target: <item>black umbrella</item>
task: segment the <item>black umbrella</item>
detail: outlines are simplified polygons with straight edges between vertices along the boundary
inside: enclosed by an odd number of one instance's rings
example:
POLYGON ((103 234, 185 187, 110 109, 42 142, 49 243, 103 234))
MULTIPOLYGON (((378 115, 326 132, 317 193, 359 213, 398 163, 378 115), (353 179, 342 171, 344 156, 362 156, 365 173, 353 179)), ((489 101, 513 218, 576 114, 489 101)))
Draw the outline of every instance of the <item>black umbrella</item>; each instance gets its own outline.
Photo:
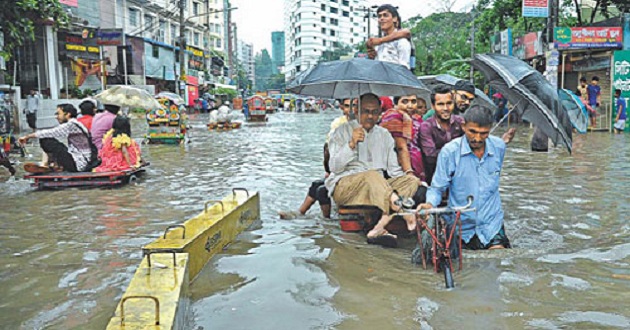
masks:
MULTIPOLYGON (((441 74, 437 75, 422 76, 418 77, 426 86, 432 87, 436 85, 443 84, 454 87, 459 80, 464 80, 448 74, 441 74)), ((482 105, 496 111, 496 106, 492 100, 481 90, 475 87, 475 98, 471 105, 476 103, 482 105)))
POLYGON ((299 75, 289 84, 288 91, 298 94, 337 99, 360 96, 367 93, 373 93, 379 96, 397 96, 416 95, 427 98, 431 91, 423 84, 407 69, 403 66, 392 63, 359 58, 354 59, 319 63, 304 75, 299 75))
POLYGON ((523 118, 537 127, 551 139, 556 146, 560 142, 565 145, 570 153, 572 146, 572 125, 567 114, 560 104, 557 91, 540 73, 524 62, 514 57, 500 54, 477 54, 471 62, 472 66, 483 73, 489 84, 500 91, 516 108, 512 111, 517 111, 523 118))

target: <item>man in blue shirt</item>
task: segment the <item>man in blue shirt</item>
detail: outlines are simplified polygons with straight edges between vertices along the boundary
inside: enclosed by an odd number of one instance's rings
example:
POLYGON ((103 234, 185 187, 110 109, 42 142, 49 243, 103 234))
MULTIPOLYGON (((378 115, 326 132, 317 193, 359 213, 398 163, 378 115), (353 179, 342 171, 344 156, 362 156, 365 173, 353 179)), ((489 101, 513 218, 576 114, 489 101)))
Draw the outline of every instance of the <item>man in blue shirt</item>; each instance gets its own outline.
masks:
POLYGON ((593 76, 591 83, 587 88, 587 92, 588 102, 591 107, 595 112, 589 112, 589 116, 591 121, 591 126, 596 126, 596 116, 598 109, 600 105, 601 97, 601 87, 597 84, 599 84, 599 79, 597 76, 593 76))
POLYGON ((615 95, 616 115, 614 127, 616 135, 622 133, 625 129, 627 116, 626 109, 626 103, 625 99, 621 97, 621 92, 620 88, 615 90, 615 95))
MULTIPOLYGON (((440 204, 443 193, 448 189, 449 193, 448 204, 452 206, 462 206, 467 204, 467 197, 471 195, 475 198, 473 204, 477 211, 461 213, 463 247, 469 249, 484 249, 509 248, 510 244, 503 227, 504 215, 499 194, 499 183, 506 147, 505 142, 500 138, 489 135, 493 122, 492 110, 478 105, 473 105, 464 114, 465 123, 464 128, 465 135, 450 142, 444 146, 439 154, 436 171, 426 197, 427 203, 418 206, 418 210, 432 208, 440 204)), ((452 224, 452 218, 447 218, 448 222, 452 224)))

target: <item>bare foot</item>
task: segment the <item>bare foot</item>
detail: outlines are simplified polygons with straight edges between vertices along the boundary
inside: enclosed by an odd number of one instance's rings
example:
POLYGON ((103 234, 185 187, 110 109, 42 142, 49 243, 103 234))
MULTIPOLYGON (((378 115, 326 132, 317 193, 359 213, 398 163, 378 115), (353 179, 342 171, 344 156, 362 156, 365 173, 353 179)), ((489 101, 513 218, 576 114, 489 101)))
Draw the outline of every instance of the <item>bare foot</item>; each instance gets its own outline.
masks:
POLYGON ((505 249, 505 247, 503 245, 499 244, 498 245, 494 245, 488 248, 488 250, 501 249, 505 249))
POLYGON ((405 215, 403 217, 407 224, 407 227, 408 231, 413 232, 416 230, 417 221, 414 215, 405 215))

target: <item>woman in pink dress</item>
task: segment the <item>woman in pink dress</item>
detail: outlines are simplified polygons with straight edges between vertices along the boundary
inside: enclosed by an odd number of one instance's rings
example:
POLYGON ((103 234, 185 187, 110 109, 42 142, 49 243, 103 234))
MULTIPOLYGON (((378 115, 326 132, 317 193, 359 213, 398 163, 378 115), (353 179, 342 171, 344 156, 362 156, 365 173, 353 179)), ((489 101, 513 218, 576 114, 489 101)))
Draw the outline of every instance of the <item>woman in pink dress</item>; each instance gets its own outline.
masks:
POLYGON ((103 147, 99 152, 99 156, 102 161, 101 165, 92 171, 96 172, 123 171, 138 168, 141 164, 141 152, 138 145, 131 137, 130 123, 128 118, 123 116, 117 116, 114 120, 112 129, 107 132, 103 138, 103 147))

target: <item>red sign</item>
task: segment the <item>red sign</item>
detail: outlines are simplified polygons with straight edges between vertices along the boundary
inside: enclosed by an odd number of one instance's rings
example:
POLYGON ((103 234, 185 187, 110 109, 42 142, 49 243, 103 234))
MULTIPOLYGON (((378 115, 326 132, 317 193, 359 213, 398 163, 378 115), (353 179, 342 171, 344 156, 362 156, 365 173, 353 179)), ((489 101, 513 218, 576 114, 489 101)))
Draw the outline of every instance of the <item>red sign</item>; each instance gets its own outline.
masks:
POLYGON ((542 39, 542 32, 533 32, 525 35, 521 37, 515 38, 514 42, 513 51, 514 56, 520 59, 530 59, 540 55, 544 55, 544 49, 542 39))
POLYGON ((73 7, 78 7, 78 0, 59 0, 60 4, 62 4, 73 7))
POLYGON ((558 27, 554 29, 554 43, 557 49, 580 48, 622 48, 623 35, 621 27, 576 27, 572 28, 562 27, 558 27))
POLYGON ((188 104, 189 106, 193 106, 195 105, 195 101, 199 98, 199 94, 198 87, 196 86, 187 86, 188 92, 188 104))
POLYGON ((190 75, 187 75, 186 78, 186 82, 188 85, 197 86, 199 85, 198 77, 190 75))

